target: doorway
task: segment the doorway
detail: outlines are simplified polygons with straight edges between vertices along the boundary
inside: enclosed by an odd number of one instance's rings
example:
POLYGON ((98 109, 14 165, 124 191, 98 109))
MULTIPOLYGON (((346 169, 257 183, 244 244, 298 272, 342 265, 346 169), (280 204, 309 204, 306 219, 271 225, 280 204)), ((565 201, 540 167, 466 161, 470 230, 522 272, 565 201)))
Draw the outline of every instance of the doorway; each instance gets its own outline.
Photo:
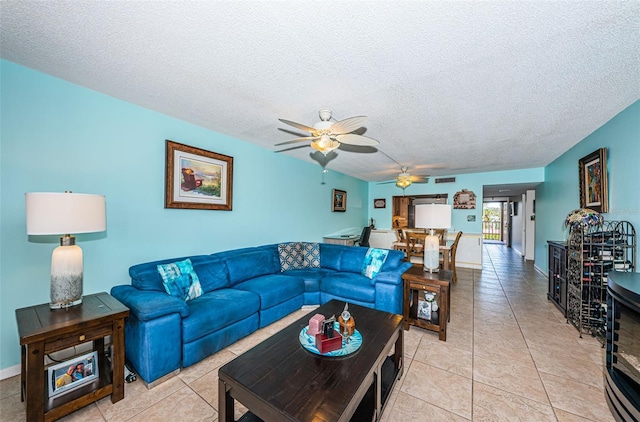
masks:
POLYGON ((502 201, 496 201, 492 202, 483 202, 482 225, 483 240, 491 242, 499 242, 508 244, 510 236, 509 233, 510 202, 502 201))

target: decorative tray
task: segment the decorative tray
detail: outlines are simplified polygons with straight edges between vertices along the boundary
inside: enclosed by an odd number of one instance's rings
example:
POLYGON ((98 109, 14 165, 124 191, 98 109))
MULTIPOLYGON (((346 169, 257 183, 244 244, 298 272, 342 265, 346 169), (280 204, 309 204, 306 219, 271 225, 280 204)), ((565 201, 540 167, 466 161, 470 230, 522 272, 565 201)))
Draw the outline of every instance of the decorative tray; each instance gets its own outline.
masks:
MULTIPOLYGON (((307 350, 317 355, 333 357, 344 356, 351 354, 358 350, 362 344, 362 335, 356 328, 353 333, 348 342, 343 341, 343 348, 322 354, 315 346, 315 337, 308 334, 308 326, 305 326, 301 331, 299 335, 299 340, 302 346, 307 350)), ((336 335, 339 335, 339 323, 335 321, 334 326, 336 335)))

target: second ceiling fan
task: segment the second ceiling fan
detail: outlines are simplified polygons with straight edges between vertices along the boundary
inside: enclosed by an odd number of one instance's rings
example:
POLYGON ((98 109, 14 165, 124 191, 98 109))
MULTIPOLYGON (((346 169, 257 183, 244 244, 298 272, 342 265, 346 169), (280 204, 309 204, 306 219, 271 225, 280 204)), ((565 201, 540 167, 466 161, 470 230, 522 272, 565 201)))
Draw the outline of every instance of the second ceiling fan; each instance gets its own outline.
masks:
POLYGON ((383 184, 394 183, 398 187, 400 187, 403 191, 412 184, 429 183, 429 177, 425 175, 415 176, 417 175, 411 175, 408 171, 408 167, 402 165, 401 169, 401 173, 397 175, 395 179, 383 182, 379 182, 378 184, 383 184))
POLYGON ((282 122, 311 134, 311 136, 306 136, 276 144, 278 146, 301 142, 310 141, 310 146, 325 155, 339 147, 341 143, 358 146, 375 146, 379 144, 377 140, 357 134, 351 133, 363 126, 366 116, 358 116, 349 118, 339 121, 331 122, 332 116, 331 110, 324 109, 319 111, 320 122, 315 123, 313 126, 309 126, 284 119, 278 119, 282 122))

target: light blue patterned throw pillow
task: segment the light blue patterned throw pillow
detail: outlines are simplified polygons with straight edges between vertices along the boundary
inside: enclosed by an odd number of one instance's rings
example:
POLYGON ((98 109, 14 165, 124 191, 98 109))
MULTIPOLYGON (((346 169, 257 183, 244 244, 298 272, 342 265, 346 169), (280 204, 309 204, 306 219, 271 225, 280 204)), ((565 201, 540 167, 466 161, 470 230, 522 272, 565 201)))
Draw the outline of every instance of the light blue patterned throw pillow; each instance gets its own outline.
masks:
POLYGON ((200 282, 196 273, 193 268, 191 261, 188 258, 182 261, 157 266, 158 271, 162 278, 164 287, 167 293, 172 296, 180 298, 186 301, 194 299, 202 295, 202 290, 200 282))
POLYGON ((369 248, 365 256, 361 271, 361 274, 371 279, 373 279, 380 271, 388 255, 389 250, 373 248, 369 248))
POLYGON ((320 252, 319 243, 295 242, 291 242, 289 243, 283 243, 278 245, 278 250, 281 267, 281 272, 298 269, 315 268, 320 268, 320 252))

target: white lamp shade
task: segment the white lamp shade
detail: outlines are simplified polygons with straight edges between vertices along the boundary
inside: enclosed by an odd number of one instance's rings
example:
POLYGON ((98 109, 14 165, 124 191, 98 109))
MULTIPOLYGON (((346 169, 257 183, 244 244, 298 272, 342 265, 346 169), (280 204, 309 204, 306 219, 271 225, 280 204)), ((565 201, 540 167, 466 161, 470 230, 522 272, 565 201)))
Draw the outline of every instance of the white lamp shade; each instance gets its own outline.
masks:
POLYGON ((106 230, 106 204, 104 195, 69 193, 49 193, 26 193, 26 222, 28 235, 53 235, 101 232, 106 230))
POLYGON ((419 228, 438 229, 448 229, 451 225, 451 205, 441 204, 420 204, 415 206, 415 227, 419 228))

